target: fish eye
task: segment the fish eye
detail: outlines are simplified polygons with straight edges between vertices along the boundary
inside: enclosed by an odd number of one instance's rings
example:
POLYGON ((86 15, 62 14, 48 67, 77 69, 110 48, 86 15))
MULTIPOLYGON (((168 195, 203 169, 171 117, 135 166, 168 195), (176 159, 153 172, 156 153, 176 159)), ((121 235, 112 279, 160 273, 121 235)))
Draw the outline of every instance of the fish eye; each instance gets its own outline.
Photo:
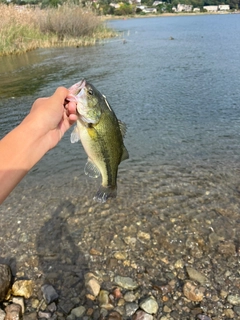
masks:
POLYGON ((91 89, 89 89, 88 92, 90 95, 93 95, 93 90, 91 89))

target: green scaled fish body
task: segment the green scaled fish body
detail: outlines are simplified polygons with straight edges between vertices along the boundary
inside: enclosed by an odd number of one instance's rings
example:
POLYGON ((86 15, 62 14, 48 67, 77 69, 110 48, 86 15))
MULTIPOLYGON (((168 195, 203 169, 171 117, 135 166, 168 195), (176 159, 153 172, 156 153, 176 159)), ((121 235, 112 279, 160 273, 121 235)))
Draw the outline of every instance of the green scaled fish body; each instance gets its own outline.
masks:
POLYGON ((101 174, 102 179, 102 183, 94 199, 100 202, 104 202, 109 198, 114 198, 117 194, 117 179, 118 167, 121 161, 129 158, 128 152, 124 145, 123 140, 126 130, 126 126, 118 120, 114 112, 110 106, 105 96, 100 93, 96 88, 85 80, 82 81, 72 86, 69 90, 72 93, 68 100, 75 100, 77 103, 77 109, 79 116, 77 121, 77 125, 72 133, 71 138, 72 143, 76 142, 80 139, 85 150, 88 156, 88 160, 84 170, 87 175, 96 178, 101 174))

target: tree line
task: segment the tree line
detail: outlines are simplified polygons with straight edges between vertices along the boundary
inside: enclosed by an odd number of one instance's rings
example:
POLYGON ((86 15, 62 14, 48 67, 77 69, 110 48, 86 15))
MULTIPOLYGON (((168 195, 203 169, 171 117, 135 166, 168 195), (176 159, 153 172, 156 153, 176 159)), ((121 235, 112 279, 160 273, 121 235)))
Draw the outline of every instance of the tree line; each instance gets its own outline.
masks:
MULTIPOLYGON (((137 10, 137 3, 133 0, 129 4, 129 0, 100 0, 96 1, 90 0, 0 0, 0 3, 12 3, 18 5, 23 5, 27 4, 40 6, 41 8, 48 7, 57 7, 62 4, 66 2, 70 2, 77 5, 84 7, 92 8, 97 14, 104 15, 108 14, 119 15, 129 15, 139 13, 141 13, 141 10, 137 10), (119 3, 120 6, 117 8, 111 5, 113 3, 119 3)), ((203 7, 209 5, 229 5, 231 10, 240 10, 240 0, 163 0, 162 3, 156 6, 158 13, 171 12, 173 7, 177 7, 179 3, 188 5, 192 5, 194 8, 199 7, 203 12, 203 7)), ((155 0, 141 0, 141 4, 151 8, 155 0)))

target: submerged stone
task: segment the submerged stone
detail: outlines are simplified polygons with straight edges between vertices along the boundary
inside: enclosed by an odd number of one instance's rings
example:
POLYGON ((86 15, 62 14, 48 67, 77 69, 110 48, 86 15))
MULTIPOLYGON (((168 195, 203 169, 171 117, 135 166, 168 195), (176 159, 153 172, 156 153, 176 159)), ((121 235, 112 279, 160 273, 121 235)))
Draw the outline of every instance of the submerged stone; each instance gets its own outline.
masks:
POLYGON ((189 281, 188 281, 184 284, 183 291, 184 295, 190 300, 193 301, 202 301, 203 299, 203 292, 198 289, 194 284, 189 281))
POLYGON ((27 299, 31 297, 33 292, 33 284, 32 280, 19 280, 15 282, 14 283, 12 287, 12 294, 15 296, 21 296, 27 299))
POLYGON ((240 295, 238 294, 236 294, 234 295, 231 294, 227 296, 227 301, 231 304, 235 306, 240 306, 240 295))
POLYGON ((116 276, 114 279, 115 283, 121 287, 125 289, 132 290, 136 289, 138 286, 138 285, 134 280, 129 277, 116 276))
POLYGON ((204 284, 207 282, 207 278, 203 274, 199 272, 195 269, 191 267, 189 267, 187 266, 186 268, 188 275, 191 280, 196 281, 203 285, 204 284))
POLYGON ((134 314, 132 319, 135 320, 153 320, 153 316, 141 310, 138 311, 134 314))
POLYGON ((140 308, 146 312, 150 314, 156 314, 158 310, 158 304, 154 297, 151 296, 143 300, 140 304, 140 308))
POLYGON ((49 304, 54 301, 58 299, 58 295, 56 291, 53 287, 53 286, 46 284, 44 285, 43 285, 41 289, 43 294, 44 300, 45 300, 47 304, 49 304))
POLYGON ((11 281, 11 271, 9 266, 5 264, 0 264, 0 302, 4 300, 10 287, 11 281))
POLYGON ((9 305, 5 308, 5 311, 6 313, 5 320, 19 320, 21 317, 22 312, 21 311, 21 306, 18 304, 13 303, 9 305))

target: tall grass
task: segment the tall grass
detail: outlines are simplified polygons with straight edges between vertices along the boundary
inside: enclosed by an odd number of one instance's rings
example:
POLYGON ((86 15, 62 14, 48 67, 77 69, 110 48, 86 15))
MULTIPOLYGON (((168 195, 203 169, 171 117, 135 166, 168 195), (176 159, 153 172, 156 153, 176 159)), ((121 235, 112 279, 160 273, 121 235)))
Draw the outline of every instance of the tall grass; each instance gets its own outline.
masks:
POLYGON ((31 50, 41 47, 60 46, 83 46, 95 44, 97 40, 108 37, 115 36, 115 33, 104 25, 100 18, 96 16, 93 12, 85 10, 79 6, 66 4, 56 9, 52 8, 45 9, 20 7, 9 5, 0 4, 1 19, 0 20, 0 55, 25 52, 31 50))

